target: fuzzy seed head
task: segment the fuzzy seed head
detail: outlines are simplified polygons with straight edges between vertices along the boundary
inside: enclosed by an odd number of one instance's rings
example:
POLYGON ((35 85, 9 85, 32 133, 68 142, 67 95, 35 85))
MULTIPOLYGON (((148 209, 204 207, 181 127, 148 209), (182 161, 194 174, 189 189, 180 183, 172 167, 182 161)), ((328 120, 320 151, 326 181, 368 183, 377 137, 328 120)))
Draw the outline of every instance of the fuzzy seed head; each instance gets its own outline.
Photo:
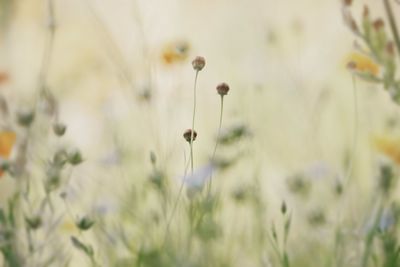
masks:
MULTIPOLYGON (((190 129, 188 129, 184 132, 183 137, 184 137, 186 141, 190 143, 191 142, 192 134, 192 130, 190 129)), ((195 131, 193 131, 193 141, 195 140, 197 136, 197 132, 195 131)))
POLYGON ((194 69, 194 70, 199 71, 200 71, 204 68, 205 64, 205 60, 204 57, 198 56, 192 61, 192 65, 194 69))
POLYGON ((224 83, 219 83, 221 84, 217 85, 216 89, 219 95, 223 96, 227 94, 228 93, 230 89, 228 84, 223 82, 224 83))

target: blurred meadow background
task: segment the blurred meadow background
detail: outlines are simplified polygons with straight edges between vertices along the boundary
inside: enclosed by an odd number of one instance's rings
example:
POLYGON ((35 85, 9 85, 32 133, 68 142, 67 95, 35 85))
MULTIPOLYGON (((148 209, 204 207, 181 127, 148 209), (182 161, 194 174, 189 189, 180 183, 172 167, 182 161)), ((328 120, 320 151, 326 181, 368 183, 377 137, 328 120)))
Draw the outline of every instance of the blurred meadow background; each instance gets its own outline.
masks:
MULTIPOLYGON (((0 0, 0 208, 0 232, 1 266, 15 267, 70 266, 152 267, 275 266, 289 267, 330 266, 344 267, 355 266, 400 266, 397 221, 400 211, 396 182, 400 157, 400 119, 398 70, 399 57, 383 1, 295 0, 274 1, 270 0, 0 0), (205 67, 197 73, 195 129, 198 135, 193 144, 193 159, 187 142, 183 137, 184 131, 192 127, 194 97, 193 90, 196 73, 191 61, 197 56, 205 57, 205 67), (224 81, 231 88, 224 98, 222 125, 219 134, 220 98, 215 87, 224 81), (194 170, 189 169, 192 158, 194 170), (383 26, 376 22, 381 17, 383 26)), ((394 0, 390 2, 395 19, 399 20, 400 4, 394 0)))

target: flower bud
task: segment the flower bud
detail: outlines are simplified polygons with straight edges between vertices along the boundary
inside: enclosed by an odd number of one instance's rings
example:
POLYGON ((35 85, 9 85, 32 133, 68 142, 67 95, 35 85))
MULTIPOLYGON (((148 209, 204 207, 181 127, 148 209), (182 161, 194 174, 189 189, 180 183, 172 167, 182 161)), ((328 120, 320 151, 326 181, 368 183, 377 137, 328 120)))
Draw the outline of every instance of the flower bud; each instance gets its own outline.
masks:
POLYGON ((219 83, 221 84, 217 85, 216 89, 219 95, 223 96, 227 94, 229 91, 230 90, 229 85, 223 82, 224 83, 219 83))
POLYGON ((197 132, 195 131, 193 131, 193 134, 192 133, 192 130, 190 129, 188 129, 184 132, 183 137, 184 137, 186 141, 190 143, 192 138, 192 136, 193 135, 193 142, 195 140, 197 136, 197 132))
POLYGON ((281 212, 284 216, 286 214, 287 210, 287 206, 285 201, 283 201, 281 205, 281 212))
POLYGON ((35 230, 37 230, 42 224, 42 220, 40 216, 34 216, 32 217, 26 217, 25 220, 30 229, 35 230))
POLYGON ((386 51, 388 55, 393 56, 394 56, 395 52, 395 47, 393 42, 391 41, 389 41, 386 45, 386 51))
POLYGON ((194 69, 194 70, 199 71, 200 71, 204 68, 205 64, 205 60, 204 57, 198 56, 192 61, 192 65, 194 69))
POLYGON ((84 216, 76 222, 76 226, 81 230, 84 231, 88 230, 93 226, 95 222, 90 218, 88 216, 84 216))
POLYGON ((64 135, 66 131, 66 125, 62 123, 61 123, 58 122, 53 124, 53 131, 56 135, 60 137, 64 135))
POLYGON ((70 153, 69 152, 68 158, 68 162, 72 165, 77 165, 83 162, 82 156, 79 150, 76 150, 74 151, 70 153))
POLYGON ((344 0, 343 2, 345 6, 351 6, 351 5, 353 1, 351 0, 344 0))
POLYGON ((35 116, 34 111, 30 110, 22 110, 17 113, 17 120, 20 125, 25 127, 29 127, 33 121, 35 116))
POLYGON ((373 26, 376 31, 378 31, 384 27, 384 21, 380 18, 378 19, 377 19, 373 22, 373 26))

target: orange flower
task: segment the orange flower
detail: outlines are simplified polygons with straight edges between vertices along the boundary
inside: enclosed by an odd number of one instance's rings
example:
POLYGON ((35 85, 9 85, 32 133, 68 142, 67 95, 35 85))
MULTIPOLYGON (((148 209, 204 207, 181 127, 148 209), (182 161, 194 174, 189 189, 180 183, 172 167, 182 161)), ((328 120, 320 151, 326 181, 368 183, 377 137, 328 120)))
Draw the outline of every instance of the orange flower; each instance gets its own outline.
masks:
POLYGON ((186 60, 188 56, 189 49, 189 45, 187 42, 183 41, 178 41, 167 44, 163 47, 161 54, 162 59, 165 64, 172 64, 182 62, 186 60))
POLYGON ((0 85, 8 81, 9 79, 9 75, 5 72, 0 72, 0 85))
POLYGON ((347 66, 353 70, 362 73, 368 73, 372 75, 377 76, 379 73, 379 65, 376 63, 369 57, 363 54, 359 53, 353 53, 348 56, 347 62, 347 66))
MULTIPOLYGON (((16 136, 15 132, 9 131, 2 131, 4 132, 0 132, 0 158, 7 159, 8 159, 11 153, 14 146, 16 140, 16 136)), ((3 174, 3 170, 0 169, 0 178, 3 174)))
POLYGON ((392 160, 396 163, 400 165, 400 137, 397 137, 385 135, 381 135, 373 138, 373 142, 377 150, 392 160))

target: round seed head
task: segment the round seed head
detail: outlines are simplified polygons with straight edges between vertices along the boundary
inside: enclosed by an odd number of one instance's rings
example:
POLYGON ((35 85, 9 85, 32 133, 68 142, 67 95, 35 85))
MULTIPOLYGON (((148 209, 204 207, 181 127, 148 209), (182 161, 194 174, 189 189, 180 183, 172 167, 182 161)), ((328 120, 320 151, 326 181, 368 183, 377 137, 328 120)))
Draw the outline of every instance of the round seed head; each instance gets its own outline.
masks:
POLYGON ((192 65, 194 69, 194 70, 199 71, 200 71, 204 68, 205 64, 205 60, 204 57, 198 56, 192 61, 192 65))
MULTIPOLYGON (((186 141, 190 143, 191 142, 192 134, 192 130, 190 129, 188 129, 184 132, 183 137, 184 137, 186 141)), ((195 140, 197 136, 197 132, 195 131, 193 131, 193 141, 195 140)))
POLYGON ((224 83, 219 83, 221 84, 217 85, 216 89, 219 95, 223 96, 227 94, 229 91, 230 90, 229 85, 223 82, 224 83))

